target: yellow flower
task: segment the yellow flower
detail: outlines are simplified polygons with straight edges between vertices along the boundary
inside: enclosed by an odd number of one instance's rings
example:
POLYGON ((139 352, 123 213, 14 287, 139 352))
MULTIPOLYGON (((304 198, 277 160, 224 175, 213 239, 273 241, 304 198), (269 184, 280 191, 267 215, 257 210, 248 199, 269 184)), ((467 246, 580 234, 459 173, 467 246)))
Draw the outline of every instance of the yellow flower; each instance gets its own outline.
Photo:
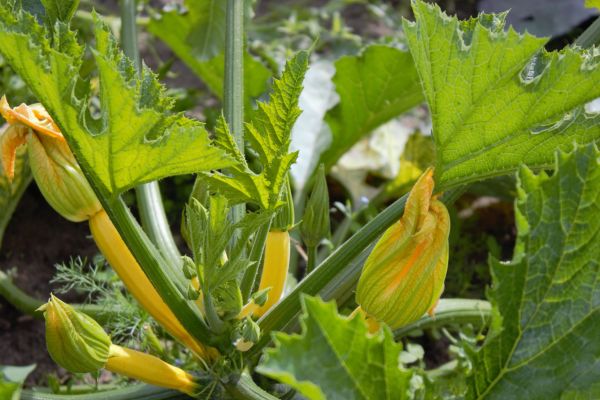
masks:
POLYGON ((39 104, 28 106, 24 104, 14 108, 10 107, 4 96, 0 100, 0 113, 7 121, 10 126, 0 135, 0 146, 4 170, 7 177, 12 180, 14 173, 14 165, 17 148, 26 144, 31 168, 35 180, 48 203, 59 213, 68 220, 77 222, 86 220, 100 211, 102 207, 60 131, 44 108, 39 104))
POLYGON ((371 318, 384 322, 394 329, 415 321, 428 312, 432 313, 443 291, 448 262, 448 241, 450 222, 446 207, 432 195, 434 185, 433 172, 430 168, 419 179, 414 186, 408 198, 402 218, 384 233, 365 263, 357 288, 356 299, 363 311, 371 318))

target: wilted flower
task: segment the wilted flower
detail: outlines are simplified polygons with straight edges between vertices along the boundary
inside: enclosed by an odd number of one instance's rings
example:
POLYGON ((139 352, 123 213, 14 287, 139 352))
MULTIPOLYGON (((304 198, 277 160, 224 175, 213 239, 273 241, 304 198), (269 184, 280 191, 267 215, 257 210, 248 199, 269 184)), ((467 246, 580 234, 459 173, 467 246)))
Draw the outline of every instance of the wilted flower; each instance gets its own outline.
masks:
POLYGON ((10 107, 4 96, 0 100, 0 113, 7 121, 9 125, 0 135, 0 145, 3 167, 7 177, 12 180, 14 173, 14 164, 17 148, 22 145, 27 144, 28 155, 33 175, 42 193, 50 205, 66 219, 76 222, 87 220, 102 209, 101 204, 94 193, 60 131, 44 108, 39 104, 28 106, 24 104, 14 108, 10 107))
POLYGON ((448 241, 450 222, 447 208, 432 195, 434 185, 433 172, 430 168, 419 179, 414 186, 408 198, 402 218, 385 232, 366 261, 357 289, 356 300, 367 316, 386 323, 393 329, 401 327, 418 319, 427 312, 432 312, 443 291, 448 261, 448 241))

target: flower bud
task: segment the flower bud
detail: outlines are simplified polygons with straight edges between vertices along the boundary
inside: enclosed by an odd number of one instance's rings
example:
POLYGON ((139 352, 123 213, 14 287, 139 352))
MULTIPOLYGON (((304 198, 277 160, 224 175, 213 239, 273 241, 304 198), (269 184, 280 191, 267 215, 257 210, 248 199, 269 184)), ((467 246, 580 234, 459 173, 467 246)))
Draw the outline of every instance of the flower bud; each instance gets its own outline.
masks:
POLYGON ((23 104, 11 109, 5 97, 1 97, 0 102, 0 113, 15 129, 7 129, 0 139, 1 154, 6 175, 12 178, 15 153, 18 146, 27 144, 30 165, 34 178, 44 197, 55 210, 67 219, 76 222, 83 221, 88 219, 103 208, 89 184, 64 138, 50 116, 41 105, 37 104, 30 106, 23 104))
POLYGON ((307 247, 317 247, 322 240, 330 235, 329 196, 326 179, 323 165, 321 165, 318 170, 312 191, 306 205, 302 223, 300 227, 302 238, 307 247))
POLYGON ((54 361, 61 366, 69 371, 83 373, 96 371, 104 367, 109 357, 111 342, 109 337, 98 323, 85 314, 76 311, 72 307, 52 295, 49 301, 39 309, 43 311, 46 322, 46 342, 48 351, 54 361))
POLYGON ((417 320, 427 312, 433 310, 443 290, 448 261, 448 240, 450 225, 448 212, 444 204, 432 197, 434 185, 433 172, 430 168, 417 181, 408 198, 402 218, 384 233, 365 263, 357 288, 356 298, 357 302, 367 315, 385 323, 395 329, 417 320))

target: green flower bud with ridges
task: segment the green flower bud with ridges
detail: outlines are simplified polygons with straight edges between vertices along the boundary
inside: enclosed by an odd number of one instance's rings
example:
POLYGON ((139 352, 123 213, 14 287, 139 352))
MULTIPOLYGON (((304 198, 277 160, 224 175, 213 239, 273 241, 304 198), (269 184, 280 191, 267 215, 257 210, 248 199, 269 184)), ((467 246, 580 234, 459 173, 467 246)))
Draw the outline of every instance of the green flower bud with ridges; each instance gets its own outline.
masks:
POLYGON ((323 164, 320 166, 315 177, 315 182, 305 208, 304 215, 300 227, 302 238, 307 247, 317 247, 322 240, 330 235, 329 196, 325 173, 323 164))
POLYGON ((52 295, 49 301, 39 309, 43 311, 46 322, 46 342, 48 351, 53 360, 62 367, 72 372, 84 373, 96 371, 104 367, 109 357, 111 342, 110 338, 99 324, 86 314, 78 312, 70 306, 52 295))
POLYGON ((433 172, 430 168, 419 179, 414 186, 408 198, 403 216, 383 234, 365 263, 357 288, 356 299, 363 311, 370 317, 387 324, 394 329, 401 327, 417 320, 427 312, 432 312, 443 291, 448 262, 448 241, 450 221, 447 209, 443 204, 432 196, 434 185, 433 172))

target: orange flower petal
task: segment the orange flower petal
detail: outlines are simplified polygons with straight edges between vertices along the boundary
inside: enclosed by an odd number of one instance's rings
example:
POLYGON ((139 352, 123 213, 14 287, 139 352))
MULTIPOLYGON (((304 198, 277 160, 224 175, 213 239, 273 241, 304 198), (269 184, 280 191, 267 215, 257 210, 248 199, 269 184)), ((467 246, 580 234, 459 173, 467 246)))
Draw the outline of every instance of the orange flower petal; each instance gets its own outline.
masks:
POLYGON ((6 124, 3 131, 0 135, 0 155, 4 172, 10 182, 14 179, 14 172, 17 148, 26 143, 28 132, 29 134, 29 129, 22 126, 8 126, 6 124))

